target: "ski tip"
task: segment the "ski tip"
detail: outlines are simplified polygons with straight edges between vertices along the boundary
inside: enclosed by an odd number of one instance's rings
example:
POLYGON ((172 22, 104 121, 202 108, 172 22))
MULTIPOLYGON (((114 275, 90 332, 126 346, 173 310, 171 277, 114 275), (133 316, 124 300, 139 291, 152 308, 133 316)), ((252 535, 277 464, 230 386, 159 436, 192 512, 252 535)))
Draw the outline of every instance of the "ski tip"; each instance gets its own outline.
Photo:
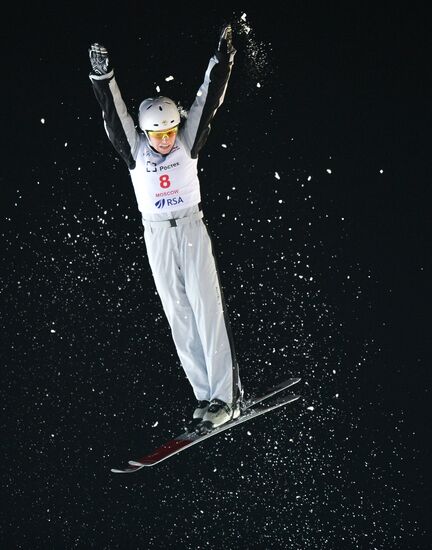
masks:
POLYGON ((115 468, 111 468, 110 472, 117 474, 124 474, 133 473, 139 470, 144 466, 142 465, 138 466, 133 466, 122 469, 115 468))
POLYGON ((133 460, 129 460, 128 463, 129 465, 137 467, 141 467, 145 465, 141 463, 133 460))

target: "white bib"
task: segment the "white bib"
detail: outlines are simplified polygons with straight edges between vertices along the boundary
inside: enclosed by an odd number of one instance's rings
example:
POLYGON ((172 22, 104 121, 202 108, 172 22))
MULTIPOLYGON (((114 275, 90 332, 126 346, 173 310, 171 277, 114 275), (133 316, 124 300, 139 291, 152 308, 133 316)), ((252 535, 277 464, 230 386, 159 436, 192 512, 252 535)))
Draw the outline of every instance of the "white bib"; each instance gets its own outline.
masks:
POLYGON ((154 151, 150 146, 145 136, 141 135, 136 161, 136 166, 130 172, 139 209, 145 218, 145 213, 152 213, 171 212, 199 204, 201 199, 200 186, 197 170, 198 159, 192 159, 187 149, 182 142, 180 130, 171 152, 164 156, 154 151))

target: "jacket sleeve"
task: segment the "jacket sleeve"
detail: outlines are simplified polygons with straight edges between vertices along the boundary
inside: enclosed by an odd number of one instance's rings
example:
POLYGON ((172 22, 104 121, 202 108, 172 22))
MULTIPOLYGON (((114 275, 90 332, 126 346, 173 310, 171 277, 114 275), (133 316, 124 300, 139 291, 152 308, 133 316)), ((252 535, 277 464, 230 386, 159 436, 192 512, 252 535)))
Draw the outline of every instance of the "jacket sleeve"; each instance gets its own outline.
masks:
POLYGON ((198 91, 195 99, 190 109, 184 126, 183 135, 185 142, 189 149, 192 158, 197 158, 199 152, 206 142, 211 129, 211 122, 215 115, 217 110, 223 102, 234 61, 235 50, 229 55, 223 55, 219 52, 212 56, 209 62, 205 75, 204 80, 198 91))
POLYGON ((113 70, 105 76, 89 75, 97 101, 101 107, 105 130, 112 144, 120 156, 126 163, 129 169, 135 169, 137 152, 140 139, 133 120, 131 116, 128 112, 115 79, 113 70))

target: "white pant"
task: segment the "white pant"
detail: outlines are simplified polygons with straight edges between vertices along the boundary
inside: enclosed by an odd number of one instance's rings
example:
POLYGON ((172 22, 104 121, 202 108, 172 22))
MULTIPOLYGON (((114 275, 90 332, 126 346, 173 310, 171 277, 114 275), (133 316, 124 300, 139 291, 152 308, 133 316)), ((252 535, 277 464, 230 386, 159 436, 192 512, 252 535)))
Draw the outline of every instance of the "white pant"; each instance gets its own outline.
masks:
POLYGON ((240 386, 238 367, 229 322, 221 288, 211 242, 205 223, 201 219, 197 219, 196 208, 195 215, 181 220, 177 226, 171 227, 168 221, 143 221, 147 252, 156 287, 169 323, 179 358, 192 387, 197 400, 211 400, 217 398, 229 403, 237 397, 237 390, 240 386))

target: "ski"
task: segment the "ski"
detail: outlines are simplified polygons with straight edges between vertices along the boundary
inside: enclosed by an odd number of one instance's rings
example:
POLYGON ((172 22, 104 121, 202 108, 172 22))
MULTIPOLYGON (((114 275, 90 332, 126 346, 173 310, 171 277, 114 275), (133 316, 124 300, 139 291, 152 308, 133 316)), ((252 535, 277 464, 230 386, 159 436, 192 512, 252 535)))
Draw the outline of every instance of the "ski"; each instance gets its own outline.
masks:
POLYGON ((153 466, 206 439, 222 432, 228 429, 297 400, 301 395, 290 395, 277 399, 268 405, 268 399, 274 396, 281 391, 299 382, 301 378, 291 378, 271 388, 261 396, 249 398, 242 403, 242 410, 241 414, 238 418, 210 431, 209 433, 199 434, 195 431, 183 433, 138 460, 132 460, 128 461, 129 467, 122 469, 112 468, 110 472, 117 473, 132 473, 137 471, 146 466, 153 466))
POLYGON ((298 377, 294 377, 285 380, 281 382, 275 386, 267 388, 264 392, 257 397, 253 396, 245 400, 241 405, 242 411, 254 406, 259 403, 272 397, 278 393, 298 383, 302 379, 298 377))

